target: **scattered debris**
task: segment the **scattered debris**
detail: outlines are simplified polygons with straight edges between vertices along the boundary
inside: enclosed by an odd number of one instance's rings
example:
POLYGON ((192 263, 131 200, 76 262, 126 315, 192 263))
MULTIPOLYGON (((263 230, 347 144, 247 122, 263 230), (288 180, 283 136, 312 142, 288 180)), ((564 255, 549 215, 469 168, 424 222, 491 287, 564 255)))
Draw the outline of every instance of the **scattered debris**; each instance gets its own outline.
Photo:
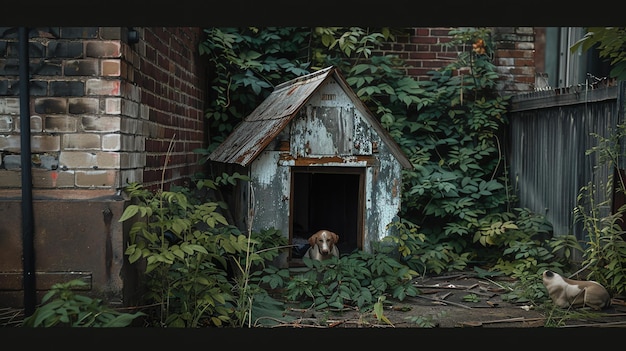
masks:
POLYGON ((502 319, 486 321, 474 321, 460 322, 461 326, 478 327, 482 326, 486 324, 505 323, 531 322, 542 321, 546 318, 540 317, 536 318, 514 317, 515 318, 502 319))

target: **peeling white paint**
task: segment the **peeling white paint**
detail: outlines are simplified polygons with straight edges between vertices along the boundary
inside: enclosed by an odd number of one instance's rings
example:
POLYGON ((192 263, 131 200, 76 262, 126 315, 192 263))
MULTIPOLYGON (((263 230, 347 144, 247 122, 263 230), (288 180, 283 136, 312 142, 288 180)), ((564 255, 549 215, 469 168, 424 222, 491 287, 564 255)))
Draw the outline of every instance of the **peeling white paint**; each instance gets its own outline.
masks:
POLYGON ((253 162, 251 166, 251 173, 254 178, 255 183, 261 186, 269 186, 276 177, 278 161, 280 153, 275 151, 263 151, 253 162))
MULTIPOLYGON (((282 172, 280 172, 281 176, 281 189, 282 193, 281 200, 287 202, 286 211, 284 212, 288 215, 286 216, 288 219, 290 214, 289 209, 289 204, 291 193, 291 173, 289 168, 281 167, 282 172)), ((283 233, 288 233, 288 226, 283 233)))
POLYGON ((365 225, 367 229, 367 234, 364 233, 363 243, 364 249, 371 250, 370 243, 379 241, 388 234, 387 226, 395 219, 400 209, 401 202, 400 191, 397 187, 401 187, 401 165, 387 153, 385 145, 381 143, 380 148, 378 168, 374 167, 368 168, 366 183, 366 202, 365 225))
POLYGON ((349 98, 341 87, 335 79, 330 79, 322 85, 319 89, 317 94, 312 95, 309 103, 313 105, 318 106, 339 107, 348 105, 349 106, 353 105, 349 98), (334 96, 334 99, 326 99, 322 97, 334 96))
POLYGON ((316 155, 337 155, 338 153, 333 137, 333 133, 327 129, 322 119, 316 117, 318 116, 314 116, 308 120, 307 129, 305 136, 305 144, 308 145, 308 149, 306 150, 307 156, 316 155))
POLYGON ((290 171, 288 167, 279 166, 278 161, 281 152, 269 151, 264 151, 251 165, 251 183, 254 190, 254 195, 255 215, 253 219, 252 226, 253 231, 258 231, 270 228, 276 228, 287 238, 289 234, 289 210, 290 188, 291 184, 290 177, 290 171))
POLYGON ((363 237, 363 249, 367 252, 371 252, 371 248, 370 244, 371 238, 370 229, 370 225, 369 225, 372 221, 372 209, 374 205, 372 197, 373 191, 373 181, 372 183, 373 175, 373 167, 366 168, 365 177, 365 211, 364 216, 363 237))

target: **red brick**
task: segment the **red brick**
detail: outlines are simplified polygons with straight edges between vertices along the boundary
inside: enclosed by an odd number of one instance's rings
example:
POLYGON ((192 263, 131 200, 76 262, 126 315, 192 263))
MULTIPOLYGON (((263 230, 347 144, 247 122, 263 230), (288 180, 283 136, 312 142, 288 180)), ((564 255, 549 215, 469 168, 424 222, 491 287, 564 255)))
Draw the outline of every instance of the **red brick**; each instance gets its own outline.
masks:
POLYGON ((100 58, 117 58, 121 56, 120 49, 120 41, 88 41, 85 45, 85 51, 87 57, 100 58))

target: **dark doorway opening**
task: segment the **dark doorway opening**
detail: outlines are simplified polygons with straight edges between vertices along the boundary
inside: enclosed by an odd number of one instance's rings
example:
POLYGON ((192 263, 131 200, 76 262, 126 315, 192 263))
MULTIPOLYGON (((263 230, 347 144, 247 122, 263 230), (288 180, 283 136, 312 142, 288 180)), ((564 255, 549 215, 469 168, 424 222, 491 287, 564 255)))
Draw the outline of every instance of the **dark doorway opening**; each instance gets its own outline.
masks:
POLYGON ((300 259, 308 247, 307 238, 319 230, 324 229, 332 231, 339 235, 338 247, 341 254, 349 253, 357 249, 362 249, 362 234, 364 168, 327 167, 322 168, 300 167, 293 167, 292 172, 292 193, 290 227, 291 225, 290 243, 296 246, 291 250, 290 259, 300 259))

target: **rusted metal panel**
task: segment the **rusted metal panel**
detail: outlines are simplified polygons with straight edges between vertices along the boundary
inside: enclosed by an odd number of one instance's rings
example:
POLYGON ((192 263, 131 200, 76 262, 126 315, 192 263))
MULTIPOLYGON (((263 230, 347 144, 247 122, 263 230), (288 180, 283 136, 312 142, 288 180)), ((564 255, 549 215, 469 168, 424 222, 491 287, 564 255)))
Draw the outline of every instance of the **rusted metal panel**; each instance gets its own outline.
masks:
MULTIPOLYGON (((616 94, 613 86, 587 95, 590 100, 584 100, 584 96, 579 92, 572 92, 567 96, 551 94, 546 95, 544 100, 535 94, 528 96, 529 102, 520 95, 514 99, 517 107, 510 115, 511 158, 511 178, 521 206, 545 215, 552 224, 555 236, 572 234, 584 242, 586 237, 582 223, 576 221, 572 210, 577 204, 577 198, 582 187, 586 186, 591 182, 597 189, 594 200, 596 204, 611 199, 609 194, 600 190, 612 174, 612 168, 599 162, 597 153, 585 154, 593 147, 598 145, 598 140, 594 134, 607 138, 615 132, 618 124, 623 123, 624 111, 616 100, 616 94)), ((604 210, 610 211, 610 206, 604 210)), ((623 91, 623 84, 619 89, 623 91)))
POLYGON ((511 102, 511 107, 510 112, 519 112, 527 110, 532 110, 580 104, 594 103, 609 100, 615 100, 617 92, 617 86, 612 86, 601 88, 595 88, 584 86, 573 86, 575 87, 562 88, 544 91, 538 91, 514 96, 511 102))
MULTIPOLYGON (((90 284, 86 294, 94 297, 105 298, 112 304, 121 304, 133 299, 137 281, 134 268, 125 263, 124 246, 128 224, 118 222, 129 200, 121 196, 111 195, 88 199, 85 192, 77 191, 37 191, 33 200, 33 210, 37 215, 34 222, 34 243, 36 255, 35 266, 37 298, 38 302, 52 285, 79 278, 90 284), (72 224, 59 226, 59 218, 65 218, 72 224)), ((5 197, 3 192, 0 203, 0 302, 0 306, 23 307, 22 264, 22 233, 18 224, 21 218, 21 199, 12 199, 9 191, 5 197)))

